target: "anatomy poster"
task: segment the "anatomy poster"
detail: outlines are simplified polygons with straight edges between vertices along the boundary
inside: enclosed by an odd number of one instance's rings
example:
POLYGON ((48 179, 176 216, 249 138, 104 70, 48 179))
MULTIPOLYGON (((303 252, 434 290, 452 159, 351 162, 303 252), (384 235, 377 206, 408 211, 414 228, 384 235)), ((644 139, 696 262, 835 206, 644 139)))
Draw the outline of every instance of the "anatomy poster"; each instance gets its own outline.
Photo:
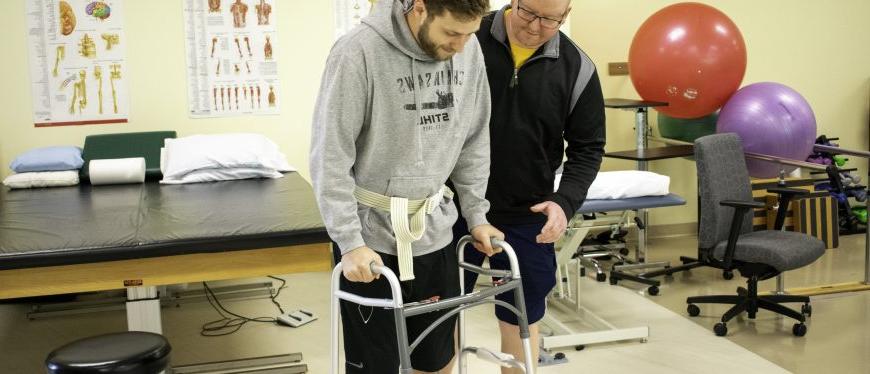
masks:
POLYGON ((336 40, 355 26, 360 24, 362 18, 368 15, 371 9, 378 0, 335 0, 335 24, 336 26, 335 35, 336 40))
POLYGON ((277 67, 276 54, 278 46, 276 28, 276 0, 183 0, 186 34, 188 82, 188 96, 190 116, 195 118, 208 117, 221 117, 248 114, 277 114, 281 96, 277 67))
POLYGON ((86 0, 26 0, 26 12, 34 123, 36 127, 71 125, 117 123, 126 123, 129 111, 128 92, 126 82, 125 40, 123 24, 123 0, 90 1, 86 0))

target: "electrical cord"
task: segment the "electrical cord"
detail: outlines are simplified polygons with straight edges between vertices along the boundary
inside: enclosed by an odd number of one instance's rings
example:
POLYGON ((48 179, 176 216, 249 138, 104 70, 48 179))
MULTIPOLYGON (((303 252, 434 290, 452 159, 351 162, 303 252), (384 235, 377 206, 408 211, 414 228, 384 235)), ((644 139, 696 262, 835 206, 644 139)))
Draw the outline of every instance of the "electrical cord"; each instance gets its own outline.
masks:
MULTIPOLYGON (((231 312, 223 305, 206 282, 202 282, 206 296, 207 301, 222 318, 203 324, 200 333, 203 336, 212 337, 229 335, 238 331, 246 324, 250 322, 263 323, 276 323, 278 319, 271 317, 248 317, 231 312)), ((281 285, 275 293, 270 295, 270 301, 277 307, 281 314, 285 313, 281 304, 276 300, 280 293, 286 286, 286 280, 270 275, 269 278, 280 281, 281 285)))

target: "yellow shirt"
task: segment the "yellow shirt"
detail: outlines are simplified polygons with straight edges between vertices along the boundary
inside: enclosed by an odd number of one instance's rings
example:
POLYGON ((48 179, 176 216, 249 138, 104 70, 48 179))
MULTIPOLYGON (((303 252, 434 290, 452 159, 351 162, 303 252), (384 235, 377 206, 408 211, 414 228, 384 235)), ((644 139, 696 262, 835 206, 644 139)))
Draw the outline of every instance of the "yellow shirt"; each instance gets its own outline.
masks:
MULTIPOLYGON (((535 53, 536 49, 525 48, 519 45, 512 42, 509 42, 511 49, 512 54, 515 67, 517 69, 527 60, 535 53)), ((505 12, 505 21, 507 24, 507 17, 510 15, 511 9, 507 9, 505 12)))

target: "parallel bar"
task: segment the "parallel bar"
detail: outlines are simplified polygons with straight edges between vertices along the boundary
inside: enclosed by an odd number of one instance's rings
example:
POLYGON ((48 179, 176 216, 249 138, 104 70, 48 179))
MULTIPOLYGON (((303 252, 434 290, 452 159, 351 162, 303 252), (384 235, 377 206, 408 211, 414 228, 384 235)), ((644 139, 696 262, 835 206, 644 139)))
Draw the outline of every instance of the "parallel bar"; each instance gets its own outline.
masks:
POLYGON ((279 366, 284 371, 274 371, 282 373, 303 373, 307 371, 307 365, 298 363, 303 360, 302 353, 291 353, 289 354, 277 355, 246 359, 232 360, 193 364, 178 366, 172 368, 172 374, 179 374, 210 373, 216 372, 227 373, 236 373, 240 372, 249 373, 265 373, 269 371, 250 371, 258 368, 265 370, 277 369, 273 366, 279 366), (296 370, 291 371, 290 367, 305 370, 301 371, 296 370))
POLYGON ((870 285, 862 282, 851 282, 849 283, 843 283, 800 288, 792 288, 786 290, 787 294, 792 295, 798 295, 809 296, 830 294, 850 292, 866 291, 870 289, 870 285))
MULTIPOLYGON (((744 152, 745 156, 751 158, 759 160, 778 163, 787 165, 796 166, 804 168, 823 171, 826 170, 824 165, 789 159, 763 154, 751 152, 744 152)), ((660 137, 650 136, 649 139, 655 141, 667 144, 676 145, 693 145, 693 143, 660 137)))
POLYGON ((843 148, 824 145, 816 144, 814 147, 814 151, 818 151, 849 155, 857 156, 865 158, 870 158, 870 152, 864 151, 847 149, 843 148))

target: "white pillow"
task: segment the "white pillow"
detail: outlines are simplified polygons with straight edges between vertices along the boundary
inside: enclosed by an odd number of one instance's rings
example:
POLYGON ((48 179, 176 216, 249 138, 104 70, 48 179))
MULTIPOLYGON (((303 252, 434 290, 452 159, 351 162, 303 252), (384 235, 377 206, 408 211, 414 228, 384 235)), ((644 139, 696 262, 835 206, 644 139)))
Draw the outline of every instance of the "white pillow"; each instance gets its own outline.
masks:
POLYGON ((38 187, 48 187, 71 186, 79 184, 79 174, 78 170, 70 170, 66 171, 30 172, 15 174, 11 175, 4 179, 3 184, 13 189, 31 188, 38 187))
POLYGON ((599 172, 589 189, 587 195, 587 199, 614 199, 629 198, 647 196, 661 196, 669 194, 669 187, 670 177, 646 171, 612 171, 610 172, 599 172))
POLYGON ((261 168, 220 168, 216 169, 202 169, 190 172, 178 178, 165 178, 159 182, 165 184, 182 184, 244 179, 259 178, 282 178, 283 174, 273 169, 261 168))
POLYGON ((165 163, 161 163, 161 168, 166 179, 177 179, 193 171, 207 169, 236 168, 272 169, 276 171, 296 171, 286 162, 286 156, 281 153, 277 145, 261 134, 242 133, 236 134, 198 135, 174 139, 165 139, 165 163))

